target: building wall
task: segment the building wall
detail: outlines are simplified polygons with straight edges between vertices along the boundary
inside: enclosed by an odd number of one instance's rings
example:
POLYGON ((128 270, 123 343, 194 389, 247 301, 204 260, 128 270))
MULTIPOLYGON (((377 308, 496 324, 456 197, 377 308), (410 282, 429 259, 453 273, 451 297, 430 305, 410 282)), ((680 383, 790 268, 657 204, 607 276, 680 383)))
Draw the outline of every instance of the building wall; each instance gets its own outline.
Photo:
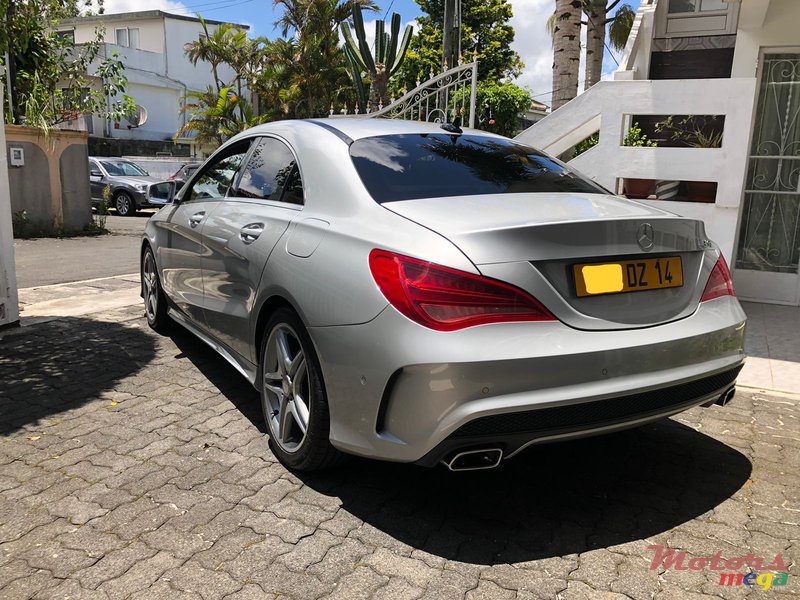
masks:
POLYGON ((762 27, 755 29, 740 29, 737 34, 737 39, 734 57, 732 77, 755 77, 758 70, 758 64, 761 48, 771 48, 800 47, 800 0, 771 0, 767 14, 762 27))
POLYGON ((160 82, 156 79, 150 83, 129 82, 127 93, 134 98, 136 104, 144 107, 148 113, 147 121, 139 127, 128 129, 129 123, 125 121, 120 122, 118 129, 113 123, 110 132, 112 138, 127 139, 169 140, 181 126, 183 121, 180 112, 181 100, 184 94, 183 88, 172 83, 173 87, 164 87, 170 82, 160 82))
MULTIPOLYGON (((162 18, 116 20, 112 19, 113 15, 109 15, 109 19, 105 24, 105 34, 104 41, 111 44, 116 44, 116 29, 126 27, 140 29, 140 38, 139 49, 157 53, 164 53, 165 45, 165 31, 162 18)), ((98 23, 94 22, 75 22, 57 29, 61 31, 73 29, 76 44, 86 43, 95 40, 95 29, 98 23)))
MULTIPOLYGON (((202 91, 215 84, 210 66, 203 62, 193 65, 185 55, 184 47, 188 43, 198 39, 203 30, 199 21, 166 17, 138 19, 132 18, 122 19, 115 15, 108 15, 105 25, 105 43, 101 55, 107 57, 116 52, 123 62, 128 83, 126 93, 147 110, 148 121, 140 127, 128 128, 129 122, 107 123, 98 117, 91 118, 91 134, 97 136, 107 136, 118 139, 170 140, 186 121, 180 110, 185 96, 189 91, 202 91), (140 32, 139 48, 116 46, 116 29, 121 27, 138 28, 140 32)), ((73 29, 76 43, 85 43, 94 39, 96 22, 76 22, 58 28, 62 30, 73 29)), ((220 67, 219 77, 226 82, 233 78, 233 70, 228 67, 220 67)), ((81 130, 84 126, 82 119, 65 127, 81 130)), ((215 31, 220 25, 207 24, 209 31, 215 31)))
POLYGON ((10 191, 10 204, 12 213, 25 211, 28 223, 46 231, 59 227, 74 230, 82 229, 91 222, 91 202, 88 175, 88 136, 85 132, 63 131, 51 131, 47 139, 37 129, 8 125, 5 129, 5 155, 9 153, 11 147, 22 147, 24 152, 24 166, 8 166, 8 176, 10 191))
MULTIPOLYGON (((199 62, 195 67, 186 57, 184 53, 184 47, 186 43, 197 40, 202 32, 202 25, 197 22, 166 18, 165 23, 168 70, 169 77, 185 83, 190 90, 201 91, 214 83, 209 63, 199 62)), ((233 78, 234 72, 228 67, 224 66, 219 69, 219 77, 226 82, 233 78)), ((220 26, 208 24, 208 28, 211 33, 220 26)))

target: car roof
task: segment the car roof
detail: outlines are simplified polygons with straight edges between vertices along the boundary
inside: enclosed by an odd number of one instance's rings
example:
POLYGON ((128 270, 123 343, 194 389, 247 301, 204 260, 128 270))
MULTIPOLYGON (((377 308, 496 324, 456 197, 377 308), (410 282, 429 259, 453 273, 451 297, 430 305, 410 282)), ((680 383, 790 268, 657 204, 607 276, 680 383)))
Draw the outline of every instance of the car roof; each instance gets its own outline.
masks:
MULTIPOLYGON (((278 121, 258 126, 247 130, 246 134, 270 133, 278 127, 304 127, 315 126, 323 128, 336 134, 340 137, 348 138, 353 141, 363 138, 383 135, 449 133, 442 129, 440 123, 401 120, 399 119, 343 117, 339 118, 322 118, 318 119, 278 121)), ((502 137, 491 133, 480 130, 464 128, 464 133, 495 137, 502 137)))

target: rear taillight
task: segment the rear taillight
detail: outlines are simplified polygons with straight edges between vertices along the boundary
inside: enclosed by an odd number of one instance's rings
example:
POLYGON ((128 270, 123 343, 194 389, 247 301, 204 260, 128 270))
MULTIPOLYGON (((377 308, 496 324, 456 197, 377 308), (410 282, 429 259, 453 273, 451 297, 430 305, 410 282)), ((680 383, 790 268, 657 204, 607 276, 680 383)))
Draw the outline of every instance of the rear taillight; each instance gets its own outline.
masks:
POLYGON ((417 323, 438 331, 451 331, 482 324, 505 322, 530 321, 552 321, 556 318, 536 300, 524 291, 502 282, 382 250, 373 250, 369 257, 370 270, 377 285, 389 302, 402 314, 417 323))
POLYGON ((712 271, 700 301, 703 302, 726 295, 735 296, 729 269, 723 255, 720 256, 712 271))

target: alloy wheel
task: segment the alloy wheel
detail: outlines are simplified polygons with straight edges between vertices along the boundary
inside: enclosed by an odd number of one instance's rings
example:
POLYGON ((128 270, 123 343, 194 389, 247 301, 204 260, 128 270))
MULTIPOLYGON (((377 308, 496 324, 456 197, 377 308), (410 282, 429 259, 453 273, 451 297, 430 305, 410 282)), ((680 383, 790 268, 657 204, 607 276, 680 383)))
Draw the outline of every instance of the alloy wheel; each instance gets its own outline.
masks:
POLYGON ((129 196, 125 193, 121 193, 117 196, 116 203, 116 207, 117 211, 120 216, 127 216, 131 211, 131 200, 129 196))
POLYGON ((263 379, 264 390, 267 401, 267 418, 273 440, 285 451, 289 453, 297 452, 306 440, 310 417, 311 399, 307 360, 298 336, 287 323, 278 323, 270 333, 266 346, 263 379))
POLYGON ((158 307, 158 280, 154 258, 152 252, 147 251, 144 258, 143 275, 142 279, 144 287, 144 301, 146 314, 148 321, 153 322, 156 318, 158 307))

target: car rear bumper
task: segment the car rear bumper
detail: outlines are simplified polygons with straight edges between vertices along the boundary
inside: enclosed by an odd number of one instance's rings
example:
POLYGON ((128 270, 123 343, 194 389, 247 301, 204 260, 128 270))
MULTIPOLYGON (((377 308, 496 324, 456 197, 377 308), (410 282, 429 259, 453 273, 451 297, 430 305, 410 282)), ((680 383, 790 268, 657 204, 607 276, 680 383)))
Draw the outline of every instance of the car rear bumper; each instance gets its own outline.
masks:
POLYGON ((745 315, 735 298, 726 297, 703 303, 692 316, 661 326, 621 331, 580 331, 558 322, 499 324, 446 333, 432 331, 412 323, 390 307, 369 323, 354 326, 311 328, 311 334, 320 356, 330 405, 332 444, 346 452, 389 460, 432 464, 456 449, 475 447, 503 447, 506 458, 530 443, 601 433, 657 419, 715 399, 732 387, 744 359, 743 342, 745 315))

